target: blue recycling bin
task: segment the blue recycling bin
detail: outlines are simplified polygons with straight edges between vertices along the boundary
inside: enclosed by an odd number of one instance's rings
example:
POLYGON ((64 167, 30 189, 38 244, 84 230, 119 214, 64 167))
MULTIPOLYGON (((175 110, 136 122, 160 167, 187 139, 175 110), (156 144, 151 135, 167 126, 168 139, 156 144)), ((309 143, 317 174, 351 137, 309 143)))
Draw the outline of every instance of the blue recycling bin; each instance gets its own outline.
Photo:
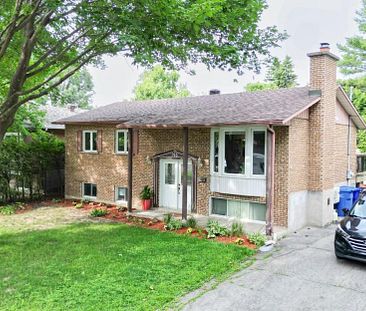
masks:
POLYGON ((353 191, 353 204, 357 201, 362 190, 361 188, 354 188, 353 191))
POLYGON ((347 186, 341 186, 340 189, 340 200, 337 206, 337 210, 338 216, 345 216, 344 213, 343 209, 351 210, 353 203, 354 189, 356 188, 347 186))

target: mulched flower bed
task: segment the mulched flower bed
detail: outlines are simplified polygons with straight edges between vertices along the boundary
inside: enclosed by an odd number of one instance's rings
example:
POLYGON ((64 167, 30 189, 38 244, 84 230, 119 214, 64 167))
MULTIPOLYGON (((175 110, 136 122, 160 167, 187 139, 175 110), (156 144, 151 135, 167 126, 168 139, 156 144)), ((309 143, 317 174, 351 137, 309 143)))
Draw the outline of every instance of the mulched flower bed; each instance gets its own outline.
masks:
MULTIPOLYGON (((77 208, 74 206, 81 203, 83 205, 78 208, 89 213, 95 209, 107 210, 107 215, 99 217, 127 224, 161 231, 167 231, 164 227, 164 222, 155 218, 153 219, 137 216, 139 215, 129 215, 127 212, 127 208, 118 208, 117 206, 113 205, 95 202, 83 202, 65 199, 61 200, 53 200, 49 199, 49 200, 36 201, 28 203, 22 203, 21 208, 17 209, 16 214, 24 213, 36 208, 48 206, 57 207, 77 208)), ((244 236, 217 236, 216 238, 211 240, 227 244, 234 244, 252 249, 256 249, 256 246, 248 240, 247 236, 243 235, 244 236)), ((205 239, 207 238, 207 231, 203 228, 191 229, 184 227, 178 230, 170 231, 179 234, 183 234, 187 236, 191 236, 196 238, 205 239)), ((179 217, 180 215, 173 214, 174 217, 179 217)))

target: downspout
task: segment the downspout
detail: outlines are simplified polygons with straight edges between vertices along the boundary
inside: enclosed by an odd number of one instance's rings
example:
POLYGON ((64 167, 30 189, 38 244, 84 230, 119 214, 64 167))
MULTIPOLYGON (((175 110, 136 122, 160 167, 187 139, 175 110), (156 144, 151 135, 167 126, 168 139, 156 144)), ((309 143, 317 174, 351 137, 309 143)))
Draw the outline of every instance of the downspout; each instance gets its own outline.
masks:
POLYGON ((267 211, 266 216, 266 236, 272 236, 273 232, 273 214, 274 192, 274 183, 275 169, 274 171, 275 165, 275 132, 271 124, 267 128, 267 167, 266 190, 267 211))
MULTIPOLYGON (((351 132, 351 117, 349 114, 348 119, 348 124, 347 143, 347 170, 346 175, 347 185, 350 186, 351 174, 351 132)), ((349 93, 350 100, 352 103, 353 97, 353 87, 351 87, 350 90, 350 95, 349 93)))
POLYGON ((351 141, 351 116, 349 116, 348 119, 348 126, 347 143, 347 174, 346 172, 347 185, 350 186, 351 174, 351 151, 350 153, 351 147, 350 145, 351 141))

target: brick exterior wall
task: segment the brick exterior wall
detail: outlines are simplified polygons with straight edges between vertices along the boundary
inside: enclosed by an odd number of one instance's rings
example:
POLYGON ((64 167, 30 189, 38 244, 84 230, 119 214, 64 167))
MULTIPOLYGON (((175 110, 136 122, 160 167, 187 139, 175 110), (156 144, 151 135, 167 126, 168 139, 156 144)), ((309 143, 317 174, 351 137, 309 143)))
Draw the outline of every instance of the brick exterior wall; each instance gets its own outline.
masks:
MULTIPOLYGON (((88 126, 81 126, 67 125, 66 132, 66 153, 65 176, 66 183, 65 190, 66 197, 82 198, 81 185, 82 182, 91 182, 97 184, 97 201, 114 202, 115 198, 115 187, 127 187, 128 183, 127 173, 127 155, 121 155, 115 154, 115 127, 106 125, 102 127, 88 126), (90 154, 77 151, 77 132, 80 130, 102 130, 102 152, 98 154, 90 154)), ((178 130, 139 130, 139 153, 133 157, 133 208, 140 208, 139 192, 146 185, 153 186, 153 166, 147 159, 147 157, 152 158, 156 154, 172 150, 182 151, 183 142, 182 137, 182 131, 178 130)), ((198 183, 197 188, 197 211, 202 214, 208 214, 209 188, 209 167, 207 164, 209 160, 209 144, 203 144, 202 141, 210 141, 210 129, 195 129, 189 131, 189 153, 202 159, 202 162, 206 164, 199 168, 196 174, 200 177, 207 177, 207 183, 198 183)))
POLYGON ((288 206, 289 172, 289 127, 273 127, 276 134, 275 143, 275 161, 274 204, 273 208, 274 224, 281 226, 287 226, 288 212, 288 206))
POLYGON ((309 190, 316 191, 320 191, 332 188, 334 185, 334 172, 335 168, 334 153, 336 148, 335 139, 336 97, 337 84, 336 81, 336 59, 326 54, 315 56, 311 56, 310 67, 310 88, 317 90, 321 90, 321 101, 310 108, 310 143, 309 183, 309 190))

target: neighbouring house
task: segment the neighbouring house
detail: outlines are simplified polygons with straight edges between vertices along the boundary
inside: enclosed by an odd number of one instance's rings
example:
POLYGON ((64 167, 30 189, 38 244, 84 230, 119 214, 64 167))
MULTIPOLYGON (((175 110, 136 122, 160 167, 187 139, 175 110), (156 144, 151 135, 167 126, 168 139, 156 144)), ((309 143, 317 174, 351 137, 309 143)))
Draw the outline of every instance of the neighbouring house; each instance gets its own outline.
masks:
POLYGON ((53 122, 61 118, 65 118, 73 116, 87 111, 88 110, 78 108, 76 105, 70 105, 66 107, 59 107, 48 104, 40 107, 40 110, 45 112, 44 123, 44 130, 56 136, 61 139, 64 139, 65 133, 65 126, 62 124, 54 124, 53 122))
POLYGON ((356 132, 366 127, 365 123, 343 90, 336 82, 337 57, 331 53, 327 44, 323 44, 319 52, 309 53, 310 63, 310 86, 250 93, 220 94, 215 90, 212 95, 172 99, 116 103, 56 121, 66 126, 65 139, 66 147, 65 196, 69 198, 93 200, 126 205, 140 209, 139 193, 145 184, 154 189, 154 205, 176 211, 189 212, 207 215, 218 215, 267 224, 267 233, 275 225, 295 229, 308 225, 324 225, 333 220, 333 207, 338 186, 356 181, 351 173, 356 171, 356 132))

